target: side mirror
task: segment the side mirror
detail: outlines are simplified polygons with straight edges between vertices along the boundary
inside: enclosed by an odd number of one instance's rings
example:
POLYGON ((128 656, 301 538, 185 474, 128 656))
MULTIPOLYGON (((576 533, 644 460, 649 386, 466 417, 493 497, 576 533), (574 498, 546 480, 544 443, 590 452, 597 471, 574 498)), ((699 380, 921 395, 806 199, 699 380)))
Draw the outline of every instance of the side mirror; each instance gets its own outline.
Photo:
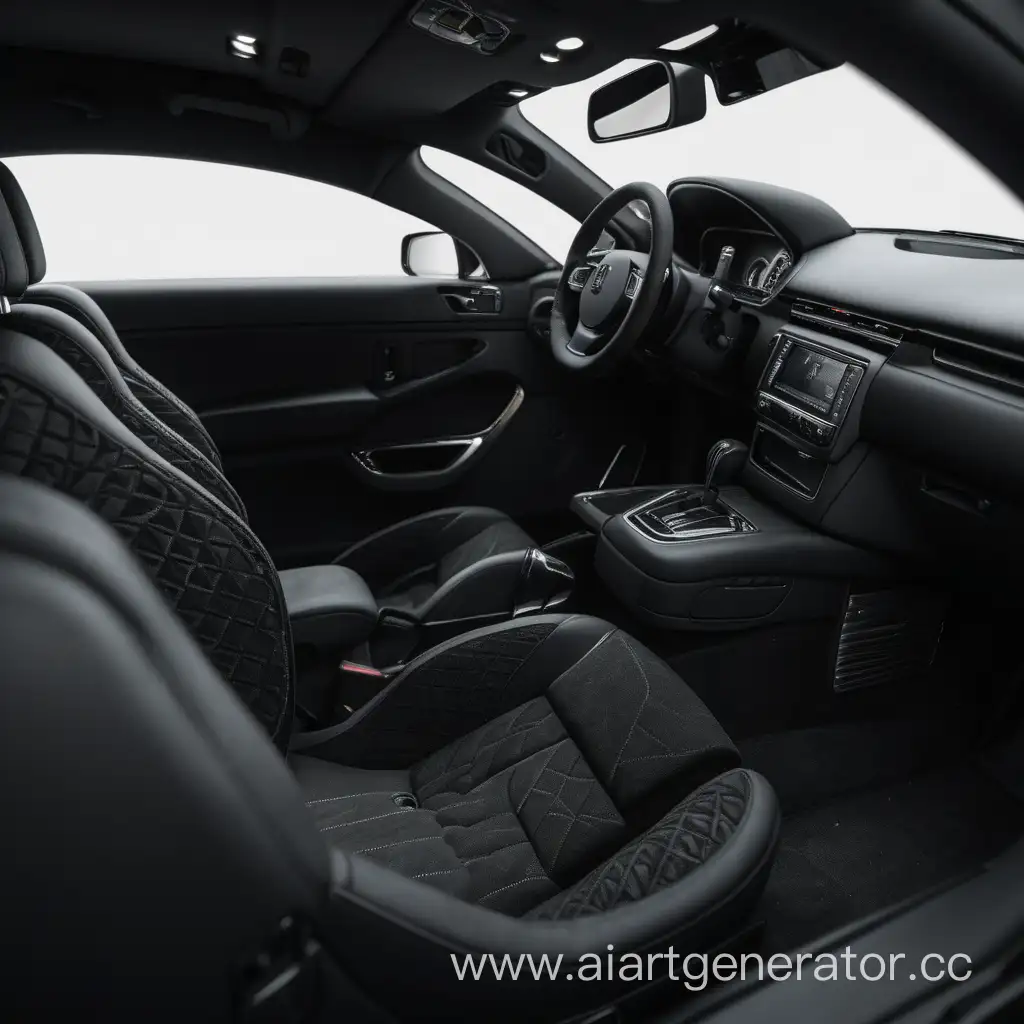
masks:
POLYGON ((600 143, 655 133, 699 121, 707 114, 705 73, 697 68, 661 62, 649 63, 599 88, 591 95, 588 108, 588 127, 591 140, 600 143))
POLYGON ((468 246, 446 233, 434 231, 406 235, 402 242, 401 262, 404 272, 410 276, 430 277, 434 276, 464 278, 485 276, 481 261, 468 246))

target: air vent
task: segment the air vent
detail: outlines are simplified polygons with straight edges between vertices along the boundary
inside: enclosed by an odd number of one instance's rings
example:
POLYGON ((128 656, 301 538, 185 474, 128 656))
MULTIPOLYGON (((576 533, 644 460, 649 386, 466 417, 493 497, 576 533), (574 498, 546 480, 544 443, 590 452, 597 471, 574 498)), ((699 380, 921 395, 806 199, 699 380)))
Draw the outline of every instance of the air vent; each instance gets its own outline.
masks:
POLYGON ((797 299, 792 306, 791 315, 793 319, 810 323, 819 330, 865 343, 874 343, 885 352, 896 348, 907 332, 904 328, 880 319, 852 312, 843 308, 797 299))
POLYGON ((834 669, 834 689, 839 692, 904 681, 928 669, 934 660, 942 632, 947 600, 944 594, 928 589, 907 588, 850 594, 838 641, 834 669))

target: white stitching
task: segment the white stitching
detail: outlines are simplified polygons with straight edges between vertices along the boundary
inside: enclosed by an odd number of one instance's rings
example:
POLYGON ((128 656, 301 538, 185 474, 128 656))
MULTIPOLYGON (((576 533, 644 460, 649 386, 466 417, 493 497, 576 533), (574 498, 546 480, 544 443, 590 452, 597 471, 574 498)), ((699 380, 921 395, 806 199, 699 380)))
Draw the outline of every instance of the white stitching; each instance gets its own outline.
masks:
POLYGON ((536 875, 534 876, 529 876, 516 882, 492 891, 479 898, 477 902, 481 902, 499 893, 531 881, 543 881, 550 882, 550 879, 545 875, 536 875))
POLYGON ((364 848, 352 852, 357 853, 365 853, 378 851, 408 844, 417 843, 436 840, 443 841, 442 836, 426 836, 413 839, 408 839, 369 848, 364 848))
POLYGON ((649 679, 630 643, 622 633, 618 634, 641 674, 644 682, 646 691, 630 729, 617 755, 609 777, 609 784, 613 779, 620 766, 622 756, 645 709, 650 698, 650 684, 649 679))
POLYGON ((325 827, 320 829, 321 833, 327 831, 356 824, 377 820, 396 815, 409 813, 407 810, 396 810, 396 811, 361 819, 352 820, 325 827))
POLYGON ((369 791, 367 792, 318 799, 306 802, 306 806, 311 806, 319 804, 372 795, 391 795, 391 791, 369 791))
POLYGON ((417 874, 410 877, 415 878, 422 878, 443 875, 454 873, 464 870, 464 868, 460 866, 460 867, 451 869, 417 874))

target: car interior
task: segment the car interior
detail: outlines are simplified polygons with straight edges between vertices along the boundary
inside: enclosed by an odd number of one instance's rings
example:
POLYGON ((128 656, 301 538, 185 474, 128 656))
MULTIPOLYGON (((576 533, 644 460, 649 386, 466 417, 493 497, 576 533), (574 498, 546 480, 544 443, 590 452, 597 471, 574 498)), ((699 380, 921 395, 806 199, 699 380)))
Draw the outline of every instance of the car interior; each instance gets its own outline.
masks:
MULTIPOLYGON (((519 102, 583 82, 630 59, 637 66, 591 92, 585 130, 595 144, 678 130, 704 118, 709 87, 726 106, 851 63, 909 104, 1020 196, 1024 171, 1012 134, 1024 115, 1024 15, 998 0, 817 5, 795 0, 591 0, 335 2, 40 0, 13 4, 0 26, 0 745, 4 753, 4 1005, 18 1021, 76 1012, 95 1018, 292 1021, 1012 1021, 1024 1007, 1024 673, 1020 647, 1024 406, 1024 241, 994 235, 854 225, 820 197, 743 176, 679 176, 666 190, 636 176, 616 189, 528 119, 519 102), (50 280, 42 231, 16 158, 41 154, 133 154, 260 168, 350 191, 436 226, 402 241, 402 276, 50 280), (643 985, 501 978, 460 984, 451 965, 462 954, 656 953, 670 946, 683 952, 963 951, 974 971, 961 985, 909 977, 880 986, 730 979, 697 992, 661 976, 643 985), (430 146, 494 171, 546 200, 580 225, 567 253, 551 252, 423 160, 430 146), (718 29, 682 50, 665 44, 709 25, 718 29)), ((373 224, 353 224, 338 248, 366 246, 373 224)), ((65 184, 85 210, 87 182, 65 184)))

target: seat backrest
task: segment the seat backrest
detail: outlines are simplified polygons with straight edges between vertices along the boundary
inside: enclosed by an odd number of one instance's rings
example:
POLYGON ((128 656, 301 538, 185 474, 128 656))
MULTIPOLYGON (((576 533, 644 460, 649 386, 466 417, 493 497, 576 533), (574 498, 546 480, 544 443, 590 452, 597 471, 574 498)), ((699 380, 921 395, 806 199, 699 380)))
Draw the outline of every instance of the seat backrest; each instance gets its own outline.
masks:
POLYGON ((151 450, 111 412, 65 361, 39 340, 6 326, 0 317, 0 472, 37 480, 84 503, 118 531, 214 665, 283 750, 287 746, 294 702, 294 669, 290 629, 279 578, 269 555, 245 522, 202 486, 151 450))
POLYGON ((198 482, 242 519, 248 518, 241 498, 221 472, 209 459, 144 406, 132 392, 107 351, 92 333, 68 315, 52 308, 19 301, 1 321, 8 326, 40 340, 65 360, 90 387, 107 407, 152 450, 198 482))
MULTIPOLYGON (((33 482, 0 475, 0 812, 9 841, 0 845, 0 881, 4 910, 0 999, 10 1019, 191 1020, 248 1019, 243 999, 273 983, 274 972, 293 969, 289 954, 303 955, 303 927, 320 916, 328 897, 330 869, 327 853, 283 759, 213 671, 114 532, 78 503, 33 482)), ((97 444, 84 427, 77 427, 77 445, 97 444)), ((13 411, 9 404, 0 408, 4 423, 13 411)), ((4 376, 4 399, 14 384, 4 376)))
POLYGON ((110 321, 96 302, 82 290, 65 284, 40 284, 46 273, 45 250, 27 198, 10 168, 0 162, 0 196, 7 205, 17 238, 24 252, 28 278, 24 291, 28 289, 27 300, 33 304, 54 308, 74 319, 99 342, 121 374, 128 389, 148 411, 205 457, 218 471, 222 470, 221 457, 216 445, 194 410, 143 369, 128 352, 110 321))

